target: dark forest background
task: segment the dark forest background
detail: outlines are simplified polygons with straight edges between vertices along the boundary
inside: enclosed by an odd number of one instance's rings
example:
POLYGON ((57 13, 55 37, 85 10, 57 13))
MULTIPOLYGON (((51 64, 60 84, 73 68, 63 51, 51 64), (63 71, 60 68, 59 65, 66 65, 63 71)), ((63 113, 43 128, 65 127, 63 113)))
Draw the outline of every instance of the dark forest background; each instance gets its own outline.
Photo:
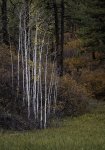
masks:
MULTIPOLYGON (((25 6, 25 13, 28 15, 30 11, 33 17, 34 15, 34 10, 42 11, 42 18, 45 18, 44 26, 47 21, 49 27, 46 33, 51 35, 49 47, 50 59, 52 63, 54 59, 53 51, 54 53, 54 48, 56 48, 56 69, 59 82, 58 86, 57 101, 56 111, 55 115, 52 114, 48 120, 47 126, 51 126, 51 118, 61 118, 65 116, 77 116, 81 115, 90 111, 93 106, 97 103, 101 101, 105 101, 105 1, 103 0, 62 0, 0 0, 0 123, 1 121, 0 127, 8 129, 29 129, 34 127, 39 128, 39 126, 33 123, 33 117, 29 120, 27 117, 27 105, 23 105, 22 96, 23 98, 22 85, 22 72, 20 69, 20 88, 18 88, 18 74, 17 70, 18 66, 19 36, 19 14, 21 9, 24 4, 25 6), (13 69, 14 73, 12 77, 11 69, 13 69), (49 16, 52 18, 48 21, 49 16), (12 57, 12 64, 11 64, 11 55, 12 57)), ((26 20, 27 31, 31 25, 28 16, 26 20)), ((34 24, 32 31, 36 30, 35 29, 34 24)), ((22 63, 20 60, 20 67, 22 63)), ((44 83, 41 84, 44 86, 44 83)))

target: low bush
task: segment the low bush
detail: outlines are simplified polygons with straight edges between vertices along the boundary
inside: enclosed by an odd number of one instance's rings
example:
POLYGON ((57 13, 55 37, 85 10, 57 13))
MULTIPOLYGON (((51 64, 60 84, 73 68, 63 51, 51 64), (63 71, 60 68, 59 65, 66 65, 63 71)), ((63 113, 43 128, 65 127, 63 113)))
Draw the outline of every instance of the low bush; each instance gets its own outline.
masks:
POLYGON ((64 115, 76 116, 84 113, 88 111, 89 98, 91 94, 87 92, 86 88, 84 86, 80 85, 78 85, 76 81, 72 79, 69 75, 66 75, 60 79, 59 90, 58 94, 59 100, 58 108, 59 108, 61 112, 63 112, 64 115))
POLYGON ((83 57, 79 58, 81 57, 75 57, 71 58, 69 60, 69 58, 64 60, 64 68, 65 72, 71 74, 75 71, 78 73, 79 72, 81 72, 81 70, 87 67, 87 59, 83 57))
POLYGON ((91 91, 93 96, 97 99, 100 99, 105 100, 105 74, 104 70, 100 69, 100 70, 98 69, 94 71, 90 71, 88 70, 83 72, 80 79, 81 83, 84 84, 87 89, 91 91))

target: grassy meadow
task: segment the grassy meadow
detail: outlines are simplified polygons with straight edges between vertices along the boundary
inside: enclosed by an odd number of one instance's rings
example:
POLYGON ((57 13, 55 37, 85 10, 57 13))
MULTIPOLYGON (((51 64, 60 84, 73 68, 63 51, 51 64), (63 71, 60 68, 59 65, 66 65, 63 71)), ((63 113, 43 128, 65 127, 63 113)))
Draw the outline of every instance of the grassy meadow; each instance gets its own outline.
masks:
POLYGON ((65 118, 61 121, 59 123, 59 128, 54 127, 50 129, 33 131, 27 132, 6 132, 2 131, 0 134, 0 150, 105 150, 105 104, 98 104, 98 107, 96 108, 91 112, 82 116, 73 118, 65 118))

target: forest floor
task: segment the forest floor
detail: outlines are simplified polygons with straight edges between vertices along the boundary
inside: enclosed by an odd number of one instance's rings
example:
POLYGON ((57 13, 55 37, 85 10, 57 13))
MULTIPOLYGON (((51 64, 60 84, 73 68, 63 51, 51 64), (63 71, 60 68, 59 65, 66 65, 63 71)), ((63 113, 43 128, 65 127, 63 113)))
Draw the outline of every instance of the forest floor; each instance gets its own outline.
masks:
POLYGON ((26 132, 6 132, 2 131, 0 134, 0 150, 105 150, 105 103, 98 103, 95 107, 90 113, 83 115, 79 117, 72 118, 65 118, 61 121, 59 123, 59 128, 54 128, 48 129, 39 131, 41 130, 26 132))

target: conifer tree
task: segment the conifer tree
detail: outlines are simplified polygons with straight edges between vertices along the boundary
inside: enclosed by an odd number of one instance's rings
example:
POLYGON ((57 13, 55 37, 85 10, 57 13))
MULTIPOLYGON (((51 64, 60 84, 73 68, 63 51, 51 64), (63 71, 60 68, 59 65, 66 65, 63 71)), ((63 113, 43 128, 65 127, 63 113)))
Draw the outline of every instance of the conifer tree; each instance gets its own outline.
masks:
POLYGON ((81 22, 81 26, 79 34, 80 36, 83 40, 84 46, 88 51, 92 52, 92 56, 94 60, 95 58, 95 53, 96 51, 100 52, 101 51, 105 51, 105 18, 104 20, 105 12, 105 1, 101 0, 96 0, 92 1, 86 0, 82 3, 83 8, 82 11, 80 18, 81 22))

